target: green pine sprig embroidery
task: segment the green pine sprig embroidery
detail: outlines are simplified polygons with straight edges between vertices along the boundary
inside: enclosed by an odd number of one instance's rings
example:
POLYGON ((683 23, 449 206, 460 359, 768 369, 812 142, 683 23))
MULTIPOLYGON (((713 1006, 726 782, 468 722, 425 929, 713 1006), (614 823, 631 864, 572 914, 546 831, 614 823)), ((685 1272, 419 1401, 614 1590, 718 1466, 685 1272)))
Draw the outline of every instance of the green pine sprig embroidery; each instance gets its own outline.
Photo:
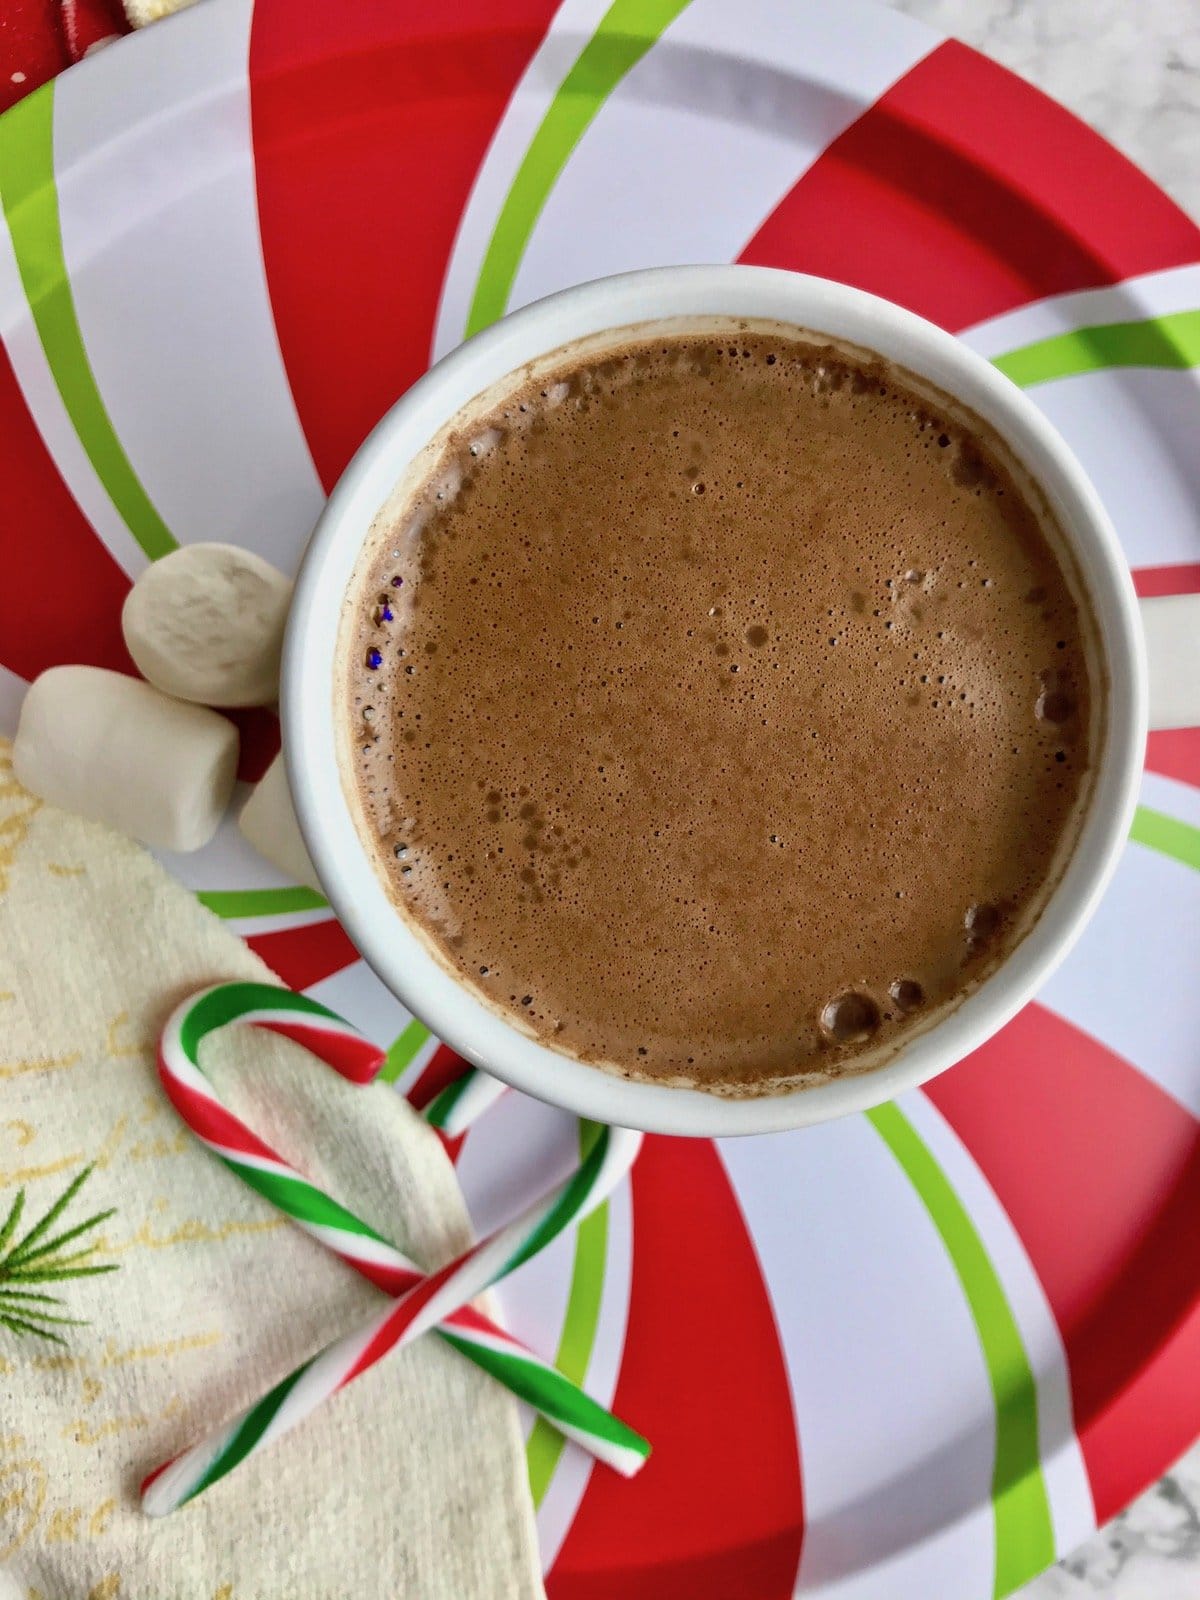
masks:
POLYGON ((83 1244, 83 1237, 114 1214, 113 1207, 50 1237, 52 1231, 94 1169, 90 1164, 79 1173, 45 1215, 13 1244, 25 1210, 25 1190, 19 1190, 0 1229, 0 1326, 17 1335, 30 1334, 60 1344, 66 1344, 56 1327, 84 1325, 82 1320, 60 1314, 63 1302, 59 1297, 34 1287, 117 1270, 117 1264, 94 1264, 91 1259, 97 1247, 95 1242, 83 1244))

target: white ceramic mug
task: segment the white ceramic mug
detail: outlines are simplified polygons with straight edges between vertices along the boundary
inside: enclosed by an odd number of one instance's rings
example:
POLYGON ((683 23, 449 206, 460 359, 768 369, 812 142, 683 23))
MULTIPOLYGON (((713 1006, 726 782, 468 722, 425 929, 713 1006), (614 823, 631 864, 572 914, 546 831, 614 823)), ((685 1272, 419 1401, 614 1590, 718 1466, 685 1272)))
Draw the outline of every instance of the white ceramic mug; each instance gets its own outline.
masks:
POLYGON ((874 296, 820 279, 751 266, 696 266, 631 273, 574 287, 512 314, 448 355, 400 399, 362 445, 333 492, 308 547, 296 587, 283 660, 282 713, 287 770, 303 834, 329 900, 355 944, 385 984, 437 1035, 462 1055, 515 1087, 597 1120, 675 1134, 716 1135, 770 1131, 816 1122, 883 1102, 939 1073, 983 1043, 1031 998, 1076 940, 1108 881, 1130 830, 1148 723, 1168 727, 1200 721, 1200 604, 1192 598, 1138 603, 1118 540, 1094 488, 1064 442, 1029 399, 985 360, 933 325, 874 296), (425 472, 432 440, 457 412, 516 370, 578 340, 639 324, 714 316, 774 321, 824 333, 880 353, 957 398, 995 428, 1044 491, 1071 545, 1097 621, 1108 690, 1106 726, 1086 815, 1069 864, 1034 926, 999 968, 954 1008, 874 1068, 790 1093, 738 1099, 622 1078, 535 1042, 486 1006, 435 959, 389 898, 363 846, 342 786, 334 679, 335 651, 346 589, 369 526, 401 480, 425 472))

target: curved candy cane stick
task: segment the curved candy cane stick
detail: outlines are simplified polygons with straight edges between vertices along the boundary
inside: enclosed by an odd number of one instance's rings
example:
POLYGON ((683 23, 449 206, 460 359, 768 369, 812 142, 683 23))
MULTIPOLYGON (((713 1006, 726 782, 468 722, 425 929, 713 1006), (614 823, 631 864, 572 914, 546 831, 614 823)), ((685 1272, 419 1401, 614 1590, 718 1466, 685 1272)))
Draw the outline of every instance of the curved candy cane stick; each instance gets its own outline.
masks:
MULTIPOLYGON (((220 1102, 198 1065, 199 1046, 208 1033, 235 1020, 294 1038, 353 1083, 369 1083, 381 1067, 385 1055, 327 1007, 294 992, 268 984, 230 982, 200 992, 178 1006, 163 1028, 159 1048, 159 1074, 167 1095, 189 1129, 237 1175, 311 1235, 387 1293, 401 1296, 425 1282, 424 1272, 373 1229, 294 1170, 220 1102)), ((472 1307, 461 1303, 437 1330, 442 1337, 547 1417, 560 1431, 626 1476, 636 1472, 649 1454, 649 1445, 568 1379, 472 1307)), ((167 1501, 163 1467, 151 1474, 143 1485, 159 1515, 182 1500, 167 1501)), ((475 1074, 481 1081, 469 1099, 478 1114, 499 1092, 483 1074, 475 1074)))
MULTIPOLYGON (((306 1418, 324 1400, 354 1380, 392 1350, 409 1343, 545 1247, 565 1227, 580 1220, 601 1203, 628 1170, 639 1149, 642 1135, 628 1130, 600 1127, 595 1141, 576 1172, 516 1219, 422 1281, 392 1306, 319 1352, 221 1430, 168 1463, 143 1484, 142 1505, 151 1515, 161 1515, 200 1493, 255 1451, 264 1447, 306 1418)), ((627 1468, 634 1472, 646 1458, 641 1452, 630 1452, 627 1468)))
POLYGON ((507 1085, 477 1068, 468 1067, 465 1072, 438 1093, 421 1112, 423 1118, 448 1138, 455 1138, 462 1134, 507 1091, 507 1085))
MULTIPOLYGON (((319 1352, 221 1430, 159 1469, 142 1485, 142 1506, 150 1515, 162 1515, 195 1496, 227 1474, 247 1456, 269 1444, 310 1415, 322 1401, 347 1385, 395 1348, 406 1345, 545 1247, 566 1226, 582 1219, 604 1199, 629 1168, 640 1147, 642 1134, 603 1126, 577 1171, 520 1216, 408 1291, 399 1302, 319 1352)), ((634 1450, 626 1460, 629 1472, 638 1470, 646 1455, 634 1450)))

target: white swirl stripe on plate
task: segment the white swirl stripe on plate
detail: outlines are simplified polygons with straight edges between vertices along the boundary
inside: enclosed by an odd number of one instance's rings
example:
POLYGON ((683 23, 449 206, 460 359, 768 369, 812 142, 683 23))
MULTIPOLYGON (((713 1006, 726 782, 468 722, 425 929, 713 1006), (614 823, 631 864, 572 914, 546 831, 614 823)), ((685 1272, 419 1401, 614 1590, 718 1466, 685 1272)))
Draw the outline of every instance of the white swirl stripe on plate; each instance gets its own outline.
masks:
POLYGON ((691 0, 656 45, 617 86, 579 141, 539 216, 516 277, 510 305, 520 306, 570 282, 633 268, 689 261, 733 260, 804 172, 845 128, 940 41, 940 37, 901 12, 843 2, 833 12, 825 0, 801 0, 782 11, 776 0, 691 0))
POLYGON ((788 191, 839 133, 940 41, 940 37, 901 13, 851 2, 833 10, 821 0, 800 0, 783 11, 774 0, 692 0, 653 8, 662 34, 613 85, 596 85, 602 73, 576 74, 567 39, 583 48, 583 31, 591 23, 596 41, 626 38, 633 27, 651 30, 651 12, 619 1, 599 17, 595 4, 568 4, 558 15, 551 35, 525 73, 478 176, 458 234, 442 297, 434 353, 438 356, 496 315, 571 283, 631 268, 691 261, 732 260, 788 191), (564 119, 563 108, 592 96, 589 121, 564 119), (530 181, 530 167, 549 175, 539 191, 530 181), (503 249, 492 242, 495 229, 507 230, 503 249))
POLYGON ((873 1595, 882 1573, 898 1592, 1004 1596, 1095 1526, 1090 1490, 1073 1429, 1065 1353, 1045 1295, 1013 1226, 964 1146, 926 1097, 918 1092, 860 1118, 805 1134, 803 1153, 784 1135, 743 1163, 735 1140, 721 1149, 763 1260, 782 1331, 803 1451, 807 1528, 800 1575, 800 1590, 842 1600, 873 1595), (943 1409, 960 1420, 953 1442, 931 1453, 928 1417, 943 1409), (821 1217, 820 1228, 799 1231, 779 1214, 780 1163, 794 1189, 787 1216, 821 1217), (854 1197, 838 1187, 837 1173, 856 1173, 854 1197), (845 1395, 853 1393, 858 1427, 846 1427, 845 1395), (905 1497, 911 1483, 922 1487, 910 1505, 905 1497))
POLYGON ((979 353, 991 359, 1002 358, 1039 342, 1082 330, 1178 316, 1200 309, 1200 265, 1188 265, 1140 275, 1110 286, 1048 297, 960 330, 959 337, 979 353))
MULTIPOLYGON (((65 485, 91 525, 123 570, 134 577, 149 563, 145 551, 133 537, 92 462, 67 411, 35 322, 31 317, 7 219, 0 208, 0 333, 25 403, 65 485)), ((7 131, 0 131, 0 139, 11 136, 12 123, 7 131)))
MULTIPOLYGON (((377 1075, 385 1054, 342 1019, 309 997, 263 983, 226 983, 203 990, 181 1003, 163 1026, 157 1061, 164 1090, 188 1128, 233 1172, 299 1226, 386 1293, 419 1312, 433 1279, 387 1240, 286 1163, 223 1105, 198 1065, 200 1048, 209 1033, 236 1021, 294 1038, 352 1083, 369 1083, 377 1075)), ((420 1328, 409 1327, 408 1337, 433 1326, 456 1349, 554 1421, 554 1426, 626 1476, 637 1471, 649 1452, 646 1443, 562 1375, 467 1303, 470 1294, 451 1306, 452 1293, 444 1289, 438 1315, 427 1311, 420 1328)), ((143 1504, 154 1514, 164 1514, 230 1469, 250 1448, 248 1433, 234 1430, 219 1463, 188 1452, 150 1474, 143 1486, 143 1504), (197 1477, 190 1476, 184 1461, 207 1463, 197 1477)))
MULTIPOLYGON (((1114 877, 1076 948, 1044 987, 1040 997, 1047 1006, 1122 1057, 1200 1119, 1200 1076, 1197 1072, 1196 958, 1200 943, 1200 869, 1134 842, 1126 849, 1114 877), (1144 915, 1147 904, 1154 906, 1154 916, 1144 915)), ((1145 774, 1141 796, 1145 805, 1200 829, 1200 791, 1154 774, 1145 774)))
POLYGON ((1194 444, 1200 419, 1200 301, 1200 265, 1145 275, 1109 288, 1053 297, 965 330, 964 340, 1022 385, 1072 446, 1100 493, 1132 567, 1194 562, 1200 553, 1200 469, 1194 444))
POLYGON ((105 87, 98 95, 88 64, 62 78, 55 89, 54 152, 63 251, 84 346, 114 429, 143 487, 177 541, 215 539, 245 545, 291 572, 324 498, 293 403, 268 298, 258 226, 247 67, 251 0, 224 0, 221 27, 197 16, 172 19, 175 49, 156 54, 151 71, 138 38, 104 61, 105 87), (138 106, 138 136, 130 134, 131 105, 138 106))
POLYGON ((483 261, 496 223, 498 210, 552 100, 588 40, 596 32, 612 0, 563 0, 543 41, 533 55, 493 135, 461 217, 443 281, 433 339, 432 359, 439 359, 462 342, 483 261))
POLYGON ((189 852, 153 851, 156 857, 177 880, 198 893, 224 893, 289 887, 278 871, 257 852, 237 827, 237 813, 250 791, 249 786, 239 783, 235 788, 233 800, 210 845, 199 851, 189 852))
POLYGON ((1135 567, 1196 561, 1200 550, 1200 457, 1195 444, 1200 432, 1200 383, 1193 372, 1131 368, 1091 372, 1041 383, 1029 392, 1039 407, 1067 439, 1099 493, 1114 523, 1128 562, 1135 567))
POLYGON ((791 1133, 720 1143, 719 1150, 762 1264, 791 1385, 800 1448, 806 1522, 798 1591, 831 1600, 878 1600, 879 1595, 954 1596, 954 1600, 991 1600, 995 1532, 990 1501, 995 1444, 994 1402, 978 1337, 958 1277, 920 1198, 866 1118, 854 1117, 791 1133))
MULTIPOLYGON (((584 1219, 625 1175, 641 1147, 641 1134, 598 1126, 576 1172, 511 1222, 402 1293, 397 1302, 309 1360, 223 1429, 157 1470, 143 1485, 142 1503, 151 1514, 163 1514, 203 1491, 253 1453, 296 1426, 320 1404, 391 1352, 445 1321, 455 1320, 454 1343, 460 1343, 458 1320, 471 1300, 530 1258, 567 1227, 584 1219)), ((643 1466, 649 1447, 611 1418, 605 1425, 607 1463, 628 1476, 643 1466)), ((202 1027, 185 1005, 175 1017, 183 1072, 194 1071, 195 1033, 202 1027)), ((296 1009, 321 1010, 301 996, 290 995, 287 1007, 294 1027, 296 1009)), ((223 1001, 210 990, 199 1001, 219 1008, 223 1001)), ((172 1042, 167 1030, 161 1054, 166 1058, 172 1042)), ((260 1024, 284 1031, 277 1021, 260 1024)), ((548 1368, 561 1386, 566 1381, 548 1368)))
MULTIPOLYGON (((243 940, 250 940, 264 935, 297 931, 303 928, 317 926, 330 920, 330 912, 326 910, 265 912, 261 914, 230 917, 219 910, 215 913, 221 916, 230 930, 243 940)), ((196 896, 202 904, 217 896, 208 896, 202 891, 196 896)), ((213 905, 207 905, 207 909, 214 910, 213 905)))
MULTIPOLYGON (((1096 1528, 1091 1488, 1075 1431, 1066 1351, 1048 1299, 1017 1230, 973 1156, 931 1099, 920 1090, 904 1095, 898 1105, 924 1143, 968 1213, 997 1276, 1016 1325, 1036 1390, 1028 1399, 1036 1405, 1038 1455, 1052 1522, 1055 1550, 1072 1550, 1096 1528)), ((1023 1398, 1018 1387, 1015 1404, 1023 1398)))

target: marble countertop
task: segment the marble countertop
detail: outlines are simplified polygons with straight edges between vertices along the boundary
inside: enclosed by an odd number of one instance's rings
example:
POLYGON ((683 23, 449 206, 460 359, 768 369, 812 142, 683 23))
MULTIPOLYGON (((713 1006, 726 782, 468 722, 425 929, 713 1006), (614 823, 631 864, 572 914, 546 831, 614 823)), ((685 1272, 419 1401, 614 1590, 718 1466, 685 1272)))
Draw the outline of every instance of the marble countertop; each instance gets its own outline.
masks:
MULTIPOLYGON (((1192 216, 1200 219, 1200 4, 1195 0, 890 0, 899 8, 974 46, 1027 78, 1093 125, 1153 177, 1192 216)), ((1200 1596, 1200 1443, 1172 1471, 1079 1550, 1021 1591, 1020 1600, 1198 1600, 1200 1596)))
POLYGON ((1095 127, 1146 171, 1194 217, 1200 219, 1200 4, 1195 0, 889 0, 893 5, 945 33, 957 36, 1025 77, 1095 127))

